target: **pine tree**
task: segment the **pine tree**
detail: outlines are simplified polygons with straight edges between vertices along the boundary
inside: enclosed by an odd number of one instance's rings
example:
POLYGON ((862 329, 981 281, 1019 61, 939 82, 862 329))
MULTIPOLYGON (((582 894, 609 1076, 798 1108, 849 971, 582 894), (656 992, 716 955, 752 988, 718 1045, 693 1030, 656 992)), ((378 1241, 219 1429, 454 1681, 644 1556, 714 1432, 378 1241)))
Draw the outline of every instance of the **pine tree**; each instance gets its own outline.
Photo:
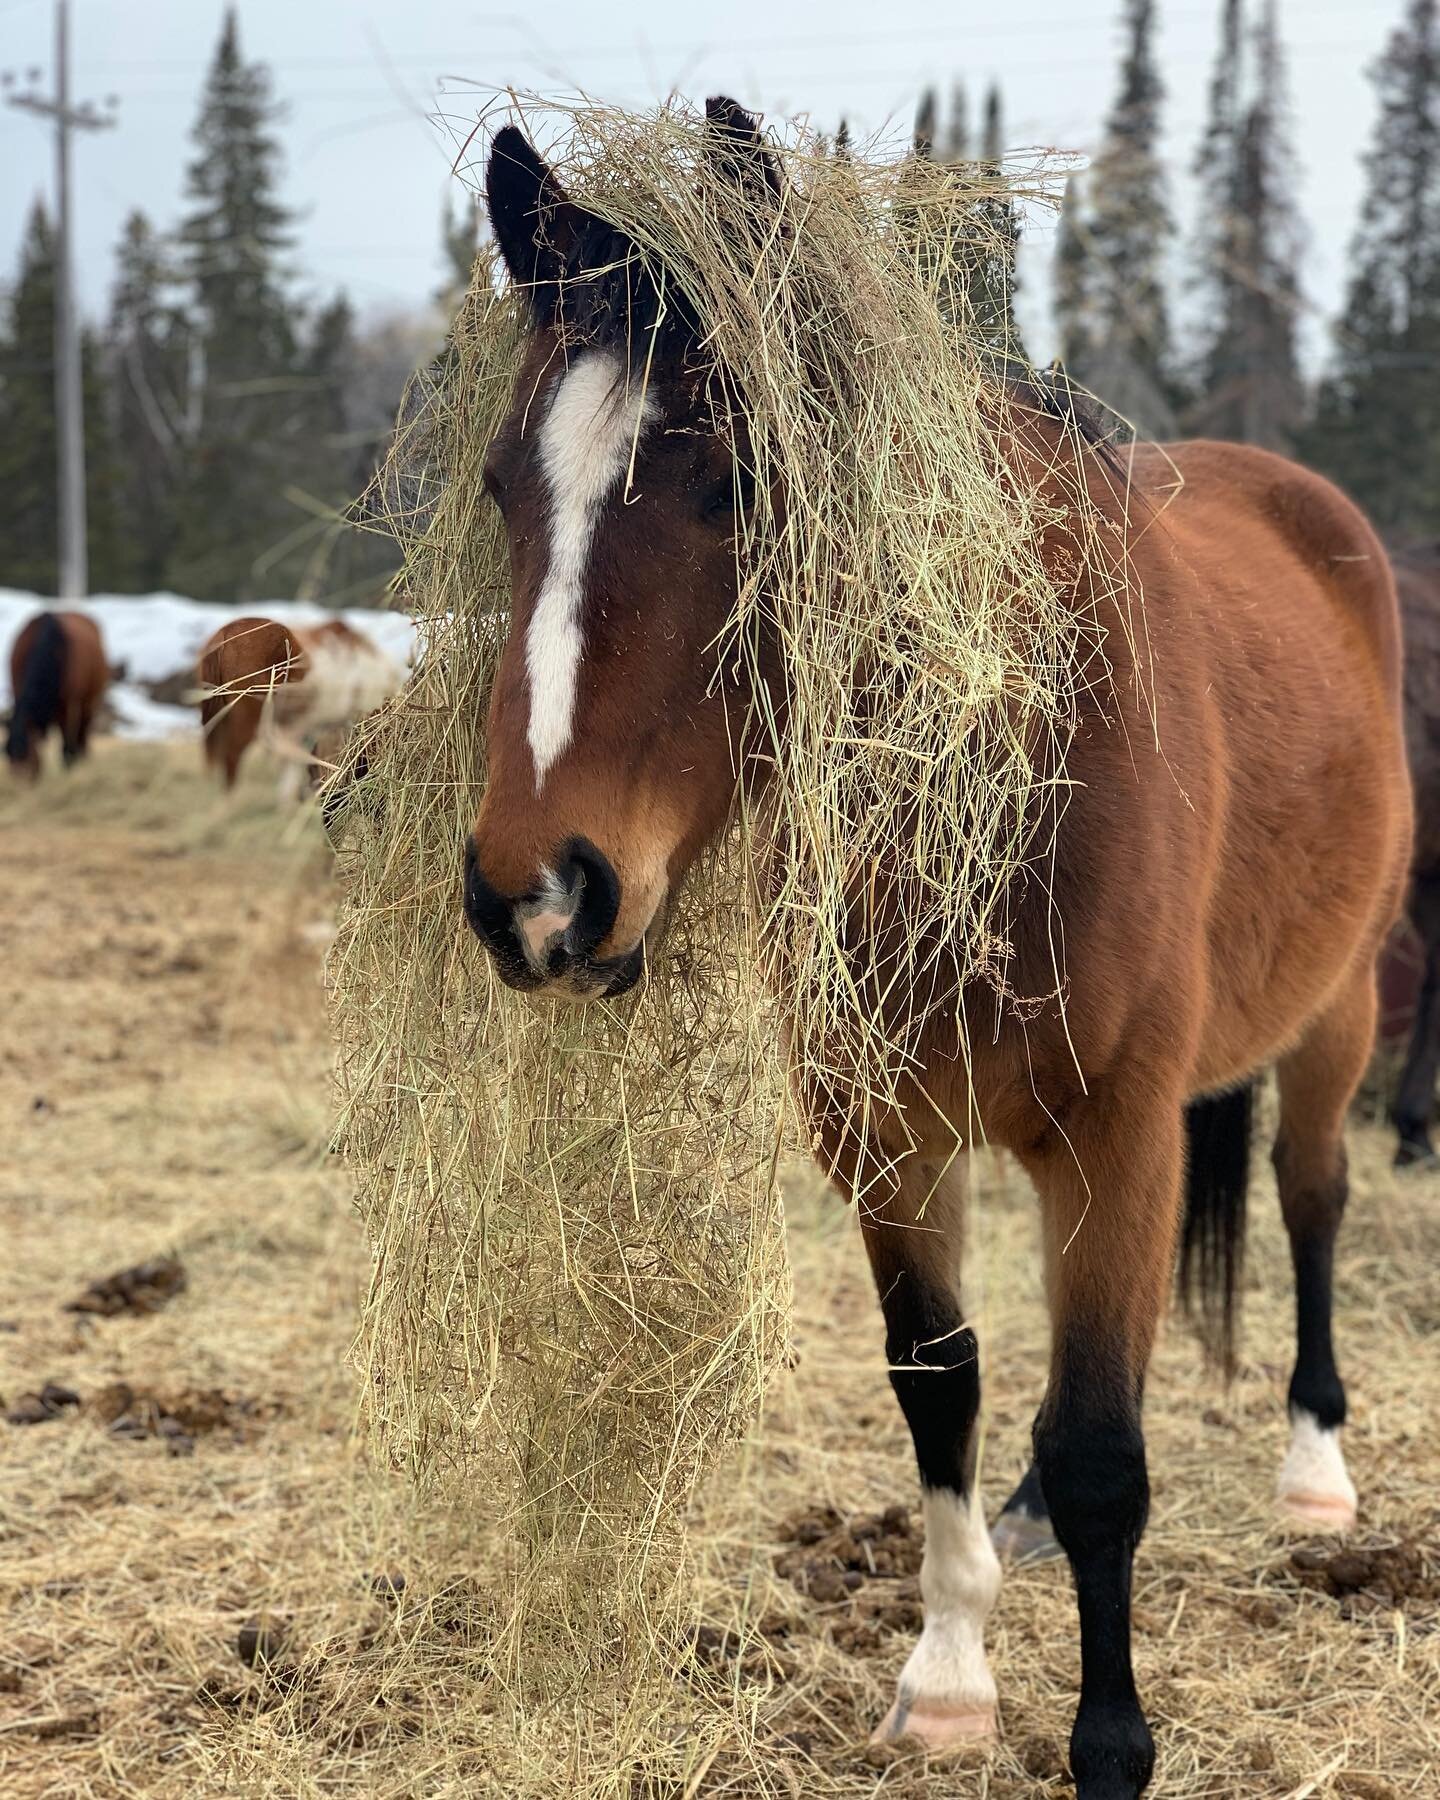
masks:
POLYGON ((952 87, 950 117, 945 143, 944 158, 948 163, 955 164, 967 161, 969 154, 968 112, 963 84, 957 80, 952 87))
POLYGON ((1196 281, 1210 322, 1206 344, 1223 335, 1233 270, 1239 265, 1236 231, 1237 219, 1236 192, 1242 122, 1243 0, 1222 0, 1220 39, 1210 83, 1206 125, 1192 165, 1199 191, 1199 208, 1194 243, 1196 281))
POLYGON ((469 288, 480 241, 480 216, 477 198, 467 192, 457 212, 453 209, 448 192, 442 219, 442 259, 445 278, 434 296, 447 320, 452 318, 469 288))
POLYGON ((289 294, 281 259, 290 246, 290 214, 276 199, 280 153, 272 129, 278 114, 266 68, 243 61, 234 9, 227 11, 194 132, 198 153, 187 172, 191 210, 180 228, 201 369, 195 430, 187 455, 188 475, 180 497, 172 577, 186 591, 209 599, 253 596, 263 575, 273 591, 289 567, 278 552, 293 539, 303 541, 303 519, 285 496, 286 484, 310 462, 306 437, 308 385, 301 367, 298 309, 289 294))
POLYGON ((1053 303, 1059 332, 1061 361, 1077 381, 1083 379, 1081 371, 1094 365, 1095 327, 1087 227, 1084 222, 1084 195, 1079 174, 1068 177, 1060 210, 1055 254, 1053 303))
POLYGON ((1187 422, 1193 431, 1287 450, 1291 448, 1304 403, 1296 347, 1298 230, 1293 203, 1293 162, 1288 145, 1283 59, 1274 0, 1267 0, 1249 46, 1254 70, 1247 70, 1241 0, 1225 0, 1220 48, 1212 83, 1209 121, 1195 167, 1204 197, 1196 251, 1203 313, 1203 346, 1195 373, 1195 394, 1187 422))
POLYGON ((1149 435, 1168 435, 1174 427, 1165 272, 1173 230, 1159 153, 1160 115, 1163 91, 1154 52, 1155 0, 1125 0, 1126 47, 1119 88, 1088 183, 1089 219, 1072 214, 1071 228, 1084 233, 1093 337, 1084 359, 1068 372, 1149 435))
POLYGON ((142 592, 167 586, 188 424, 190 333, 188 322, 173 297, 174 269, 166 248, 143 213, 136 211, 127 218, 118 250, 108 334, 108 362, 115 439, 126 447, 118 478, 119 496, 126 523, 135 582, 142 592))
MULTIPOLYGON (((46 208, 38 201, 31 212, 22 246, 20 267, 0 334, 0 491, 5 497, 0 512, 0 583, 54 595, 58 584, 58 447, 54 379, 55 238, 46 208)), ((93 337, 82 332, 82 392, 85 415, 87 542, 92 587, 101 591, 123 585, 126 575, 115 499, 116 459, 108 421, 102 366, 93 337)))
MULTIPOLYGON (((1009 196, 997 191, 980 202, 976 210, 982 241, 971 284, 971 311, 980 334, 1004 360, 1027 361, 1014 310, 1020 223, 1017 206, 1009 196)), ((1003 179, 1004 134, 1001 94, 997 84, 990 85, 986 98, 980 161, 976 170, 982 179, 998 183, 1003 179)))
POLYGON ((927 88, 922 95, 918 106, 913 129, 913 153, 921 159, 931 160, 934 155, 937 127, 938 102, 934 88, 927 88))
POLYGON ((1350 257, 1352 271, 1345 306, 1336 330, 1335 366, 1322 388, 1315 422, 1304 443, 1307 456, 1349 488, 1381 527, 1399 536, 1440 531, 1440 7, 1435 0, 1410 0, 1407 14, 1372 73, 1381 108, 1366 162, 1367 190, 1350 257))

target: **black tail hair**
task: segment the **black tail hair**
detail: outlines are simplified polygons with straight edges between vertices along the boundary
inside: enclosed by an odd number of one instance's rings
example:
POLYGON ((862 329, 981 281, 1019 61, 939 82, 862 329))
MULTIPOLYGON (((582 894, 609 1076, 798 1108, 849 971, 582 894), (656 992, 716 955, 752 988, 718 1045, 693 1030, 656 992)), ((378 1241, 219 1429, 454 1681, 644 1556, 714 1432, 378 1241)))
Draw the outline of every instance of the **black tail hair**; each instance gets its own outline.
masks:
POLYGON ((1186 1110, 1187 1164, 1184 1225, 1179 1264, 1179 1288, 1185 1310, 1197 1328, 1205 1353, 1229 1375, 1234 1371, 1240 1276, 1243 1270, 1254 1085, 1248 1082, 1244 1087, 1192 1101, 1186 1110))
POLYGON ((13 762, 23 762, 29 754, 32 734, 42 737, 61 717, 67 642, 62 625, 52 612, 40 614, 37 630, 32 640, 14 699, 6 746, 7 757, 13 762))

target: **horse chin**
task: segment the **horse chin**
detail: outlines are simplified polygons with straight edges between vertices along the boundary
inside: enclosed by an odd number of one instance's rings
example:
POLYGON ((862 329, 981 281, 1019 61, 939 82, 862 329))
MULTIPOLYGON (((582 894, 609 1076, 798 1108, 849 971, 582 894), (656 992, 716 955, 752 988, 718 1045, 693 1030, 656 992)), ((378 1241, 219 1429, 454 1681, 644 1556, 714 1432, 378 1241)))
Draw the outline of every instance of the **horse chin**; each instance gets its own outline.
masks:
POLYGON ((643 934, 628 951, 601 959, 586 959, 571 965, 558 977, 532 990, 537 997, 572 1004, 618 1000, 639 986, 653 961, 664 931, 668 909, 666 901, 662 898, 643 934))

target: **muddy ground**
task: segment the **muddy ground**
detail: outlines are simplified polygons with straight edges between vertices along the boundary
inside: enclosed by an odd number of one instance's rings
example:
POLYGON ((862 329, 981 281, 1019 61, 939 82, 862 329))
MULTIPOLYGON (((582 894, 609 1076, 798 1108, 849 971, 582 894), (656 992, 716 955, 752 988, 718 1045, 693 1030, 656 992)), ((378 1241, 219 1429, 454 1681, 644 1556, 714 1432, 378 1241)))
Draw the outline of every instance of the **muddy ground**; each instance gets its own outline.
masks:
MULTIPOLYGON (((500 1748, 485 1644, 483 1560, 463 1523, 418 1505, 400 1478, 372 1469, 351 1436, 352 1386, 345 1359, 367 1257, 332 1155, 322 964, 333 908, 331 863, 312 819, 277 815, 260 768, 227 805, 200 781, 192 748, 102 744, 88 768, 0 798, 6 948, 0 1094, 0 1795, 454 1795, 592 1791, 602 1748, 550 1722, 525 1746, 500 1748)), ((1284 1443, 1290 1296, 1268 1169, 1257 1176, 1244 1365, 1230 1390, 1207 1373, 1178 1323, 1165 1334, 1146 1407, 1155 1503, 1135 1590, 1138 1672, 1161 1747, 1155 1794, 1382 1799, 1440 1792, 1440 1180, 1394 1177, 1383 1132, 1360 1124, 1353 1136, 1354 1197, 1338 1269, 1339 1339, 1353 1407, 1347 1447, 1363 1513, 1352 1545, 1287 1537, 1272 1524, 1269 1498, 1284 1443)), ((799 1351, 754 1442, 696 1509, 701 1625, 674 1710, 677 1735, 732 1708, 749 1716, 743 1743, 719 1737, 689 1778, 661 1789, 617 1769, 607 1791, 626 1796, 1010 1796, 1061 1793, 1079 1658, 1067 1575, 1054 1564, 1009 1575, 990 1632, 1005 1737, 996 1751, 941 1765, 866 1747, 917 1623, 918 1532, 909 1449, 885 1377, 878 1317, 850 1220, 800 1171, 789 1191, 799 1351), (738 1660, 730 1623, 741 1596, 762 1632, 738 1660)), ((1018 1473, 1044 1367, 1032 1204, 1015 1173, 987 1165, 975 1214, 973 1302, 987 1357, 986 1491, 997 1500, 1018 1473)))

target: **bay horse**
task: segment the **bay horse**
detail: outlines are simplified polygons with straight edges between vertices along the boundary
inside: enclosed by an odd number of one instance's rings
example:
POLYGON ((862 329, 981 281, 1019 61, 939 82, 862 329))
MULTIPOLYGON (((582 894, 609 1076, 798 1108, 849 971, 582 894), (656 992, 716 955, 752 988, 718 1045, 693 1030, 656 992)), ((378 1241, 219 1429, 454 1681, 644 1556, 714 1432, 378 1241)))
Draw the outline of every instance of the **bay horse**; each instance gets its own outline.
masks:
POLYGON ((110 671, 98 626, 92 618, 76 611, 44 611, 25 621, 13 643, 10 662, 13 701, 5 751, 13 772, 34 779, 40 774, 40 745, 53 727, 60 730, 63 762, 67 768, 86 753, 93 721, 109 682, 110 671))
MULTIPOLYGON (((1040 383, 1001 440, 1002 457, 1027 481, 1050 482, 1057 513, 1078 482, 1127 550, 1144 599, 1145 647, 1136 649, 1121 596, 1100 597, 1048 529, 1041 545, 1056 589, 1104 629, 1114 685, 1083 694, 1064 768, 1071 797, 1055 843, 1049 905, 1016 879, 1011 918, 1013 992, 1053 995, 1053 918, 1064 924, 1067 1003, 997 1010, 991 988, 972 996, 995 1026, 966 1047, 952 1013, 928 1020, 909 1117, 854 1126, 843 1108, 811 1113, 822 1168, 844 1195, 866 1194, 859 1224, 878 1288, 891 1381, 913 1437, 924 1508, 923 1626, 880 1734, 941 1746, 995 1730, 996 1691, 982 1641, 1001 1571, 977 1493, 979 1362, 959 1288, 969 1106, 1028 1173, 1040 1202, 1053 1332, 1048 1388, 1035 1423, 1032 1493, 1072 1565, 1081 1637, 1081 1685, 1070 1756, 1081 1800, 1133 1800, 1151 1779, 1155 1750, 1132 1677, 1131 1568, 1149 1508, 1140 1401, 1184 1226, 1192 1273, 1228 1322, 1241 1243, 1251 1081, 1277 1066, 1281 1113, 1274 1157, 1296 1276, 1298 1345, 1279 1498, 1304 1523, 1343 1529, 1357 1510, 1339 1441, 1346 1403, 1331 1343, 1331 1264, 1347 1188, 1343 1122, 1373 1040, 1376 950, 1401 905, 1412 828, 1402 735, 1400 640, 1390 565, 1367 521, 1329 482, 1270 453, 1215 442, 1135 449, 1128 494, 1104 445, 1077 439, 1074 416, 1040 383)), ((485 721, 488 782, 465 852, 463 911, 506 983, 532 993, 610 999, 639 983, 685 871, 731 820, 741 777, 733 753, 762 679, 783 731, 783 645, 769 643, 750 674, 716 652, 739 595, 739 474, 694 373, 705 344, 661 338, 661 282, 615 228, 571 199, 523 133, 509 126, 495 134, 487 170, 487 207, 501 254, 530 314, 510 411, 487 456, 484 484, 502 510, 512 572, 510 623, 485 721)), ((720 98, 705 109, 715 180, 740 180, 757 211, 783 202, 785 175, 750 114, 720 98)))
POLYGON ((1440 1166, 1430 1128, 1435 1108, 1437 1076, 1440 1072, 1440 548, 1439 544, 1392 550, 1406 649, 1405 674, 1406 739, 1415 800, 1415 833, 1407 911, 1422 948, 1423 968, 1412 1032, 1391 1112, 1398 1136, 1396 1166, 1440 1166))
POLYGON ((367 637, 338 618, 299 628, 256 616, 245 616, 221 625, 202 648, 197 671, 203 692, 200 709, 206 764, 220 771, 226 790, 233 789, 244 754, 257 737, 263 737, 282 760, 281 797, 298 798, 312 764, 311 743, 322 734, 345 730, 399 689, 404 672, 367 637))

